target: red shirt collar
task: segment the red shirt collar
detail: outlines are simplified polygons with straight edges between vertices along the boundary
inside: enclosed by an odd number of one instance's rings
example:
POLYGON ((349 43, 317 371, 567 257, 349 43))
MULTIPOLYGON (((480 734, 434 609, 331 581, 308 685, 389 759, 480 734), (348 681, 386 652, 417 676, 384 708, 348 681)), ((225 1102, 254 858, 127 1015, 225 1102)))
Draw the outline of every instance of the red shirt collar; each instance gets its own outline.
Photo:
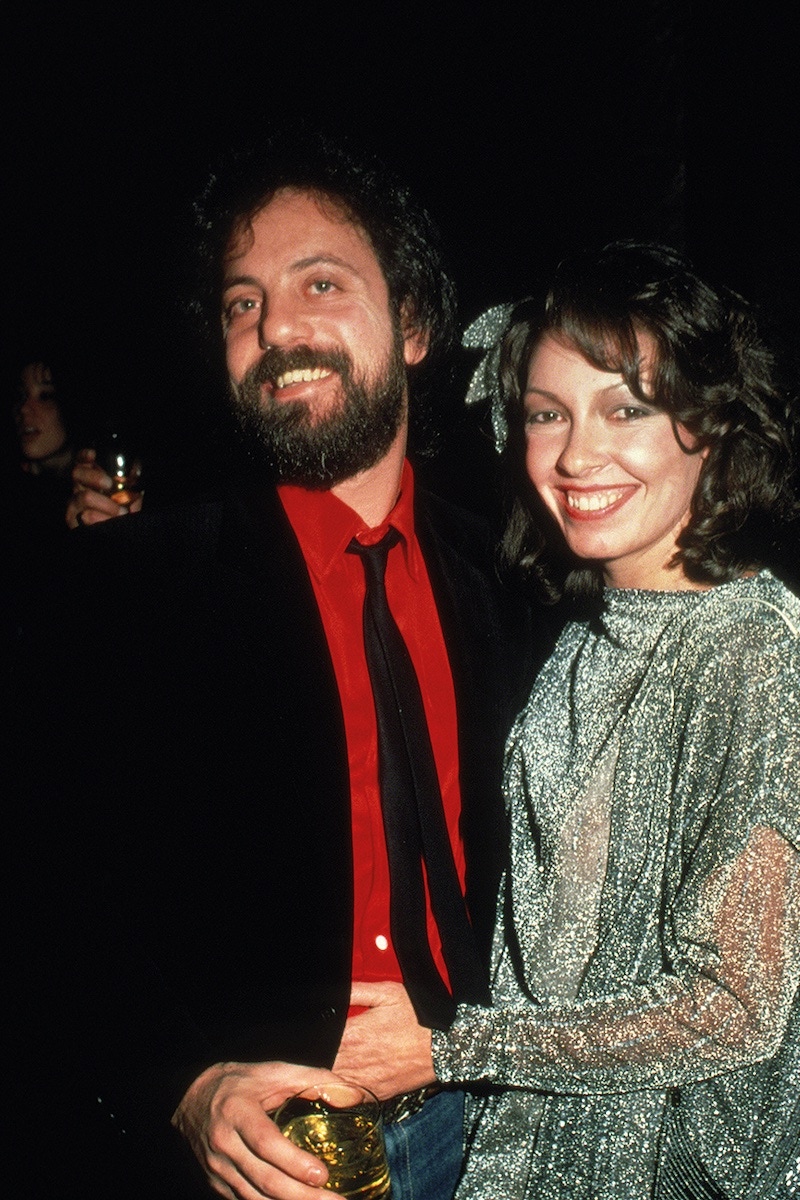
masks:
POLYGON ((322 580, 335 566, 354 537, 368 544, 378 542, 391 524, 401 534, 406 566, 413 579, 418 577, 418 549, 414 534, 414 475, 409 462, 405 459, 401 478, 399 495, 394 507, 384 522, 378 527, 370 528, 358 514, 330 491, 324 490, 314 491, 287 484, 277 487, 279 496, 302 549, 308 568, 322 580))

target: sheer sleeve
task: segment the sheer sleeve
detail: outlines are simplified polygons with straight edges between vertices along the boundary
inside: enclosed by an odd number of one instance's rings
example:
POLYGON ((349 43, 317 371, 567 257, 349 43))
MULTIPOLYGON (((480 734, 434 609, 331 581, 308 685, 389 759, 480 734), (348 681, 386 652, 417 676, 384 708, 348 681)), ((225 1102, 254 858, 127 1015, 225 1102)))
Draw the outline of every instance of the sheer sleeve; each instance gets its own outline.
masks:
POLYGON ((673 805, 674 874, 667 865, 660 911, 652 914, 661 931, 664 964, 640 983, 621 977, 603 993, 558 1004, 536 1004, 522 998, 492 1009, 461 1006, 451 1030, 432 1035, 436 1075, 444 1081, 478 1081, 558 1092, 597 1093, 686 1085, 772 1056, 780 1045, 800 982, 800 867, 798 751, 800 667, 796 632, 787 638, 785 628, 763 644, 764 627, 748 629, 746 621, 712 640, 691 638, 679 649, 683 660, 692 663, 688 682, 676 683, 672 717, 681 733, 673 771, 673 794, 661 802, 673 805))
POLYGON ((461 1006, 448 1033, 434 1032, 434 1063, 440 1080, 489 1080, 501 1084, 557 1091, 602 1092, 686 1084, 770 1056, 780 1043, 800 973, 800 854, 776 831, 759 825, 734 863, 713 919, 714 952, 693 965, 690 952, 674 972, 620 994, 554 1008, 532 1006, 498 1010, 461 1006))

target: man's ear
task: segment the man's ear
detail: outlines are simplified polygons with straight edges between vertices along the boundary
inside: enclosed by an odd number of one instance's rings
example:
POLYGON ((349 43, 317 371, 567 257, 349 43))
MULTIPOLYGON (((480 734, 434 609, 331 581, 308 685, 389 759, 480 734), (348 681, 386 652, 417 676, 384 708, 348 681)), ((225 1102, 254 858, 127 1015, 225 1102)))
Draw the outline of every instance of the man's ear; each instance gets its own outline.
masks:
POLYGON ((404 346, 403 345, 404 360, 407 366, 414 366, 423 360, 428 352, 429 342, 429 334, 427 330, 420 328, 416 315, 407 303, 401 307, 400 320, 404 346))

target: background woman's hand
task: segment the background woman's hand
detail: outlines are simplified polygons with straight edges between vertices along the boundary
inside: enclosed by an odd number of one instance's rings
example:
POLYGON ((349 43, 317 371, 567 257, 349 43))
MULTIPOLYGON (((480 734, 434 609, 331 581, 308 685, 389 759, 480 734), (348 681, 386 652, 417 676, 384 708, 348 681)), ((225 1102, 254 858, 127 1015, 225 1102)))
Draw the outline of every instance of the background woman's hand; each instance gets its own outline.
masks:
POLYGON ((112 489, 112 481, 102 468, 96 464, 96 451, 87 447, 78 452, 72 472, 73 494, 68 502, 65 517, 67 525, 72 529, 82 525, 96 524, 140 510, 142 506, 142 493, 137 494, 129 505, 120 505, 107 494, 112 489))

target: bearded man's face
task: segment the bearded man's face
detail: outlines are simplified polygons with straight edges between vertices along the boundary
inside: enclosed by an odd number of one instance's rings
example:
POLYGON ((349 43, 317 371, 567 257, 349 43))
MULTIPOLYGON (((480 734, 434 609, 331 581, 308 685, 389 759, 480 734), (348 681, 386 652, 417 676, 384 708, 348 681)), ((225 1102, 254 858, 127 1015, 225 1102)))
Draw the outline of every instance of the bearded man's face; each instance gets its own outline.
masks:
POLYGON ((406 418, 406 366, 425 354, 419 344, 404 338, 389 302, 388 286, 367 234, 334 205, 308 193, 287 189, 278 192, 235 236, 225 266, 223 313, 227 363, 236 413, 254 451, 266 454, 280 479, 307 487, 328 488, 374 465, 386 454, 406 418))

